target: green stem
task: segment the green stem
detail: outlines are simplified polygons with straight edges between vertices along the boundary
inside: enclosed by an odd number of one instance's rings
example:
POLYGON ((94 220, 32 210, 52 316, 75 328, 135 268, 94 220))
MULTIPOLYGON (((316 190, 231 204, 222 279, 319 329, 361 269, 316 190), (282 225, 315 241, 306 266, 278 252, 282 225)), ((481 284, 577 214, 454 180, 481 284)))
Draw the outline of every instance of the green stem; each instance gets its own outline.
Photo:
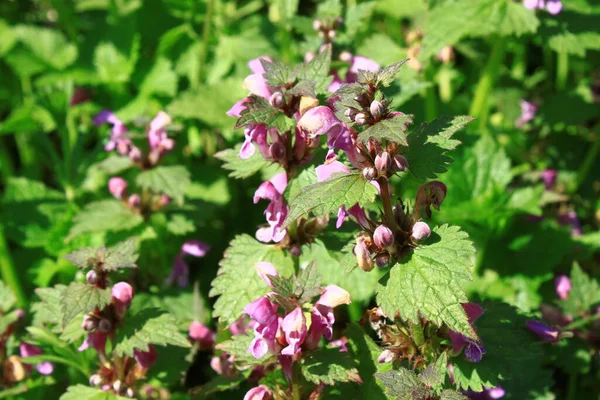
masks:
POLYGON ((202 40, 202 48, 200 54, 198 73, 197 79, 195 79, 195 82, 191 82, 192 86, 196 88, 198 87, 202 79, 202 76, 208 53, 209 42, 211 33, 211 29, 213 21, 213 17, 214 5, 215 0, 208 0, 205 18, 203 27, 202 40))
POLYGON ((13 292, 17 300, 17 307, 25 307, 27 300, 17 274, 4 233, 4 227, 0 223, 0 273, 4 282, 13 292))
POLYGON ((566 87, 568 76, 569 62, 568 53, 564 52, 558 52, 557 55, 556 80, 556 87, 557 91, 563 91, 566 87))
POLYGON ((585 156, 583 163, 581 165, 577 175, 576 186, 573 192, 576 192, 585 181, 593 165, 594 165, 599 152, 600 152, 600 138, 596 138, 591 148, 590 148, 585 156))
POLYGON ((578 378, 576 373, 573 373, 569 375, 568 387, 567 400, 575 400, 577 395, 577 382, 578 378))
POLYGON ((488 100, 502 63, 505 52, 505 39, 498 37, 494 39, 494 40, 490 57, 482 75, 478 83, 470 110, 470 114, 478 119, 480 129, 486 130, 489 108, 488 100))
POLYGON ((396 220, 393 213, 391 193, 390 194, 388 181, 386 177, 379 177, 378 181, 381 191, 380 195, 383 207, 384 215, 384 220, 387 226, 394 232, 397 230, 397 225, 396 220))

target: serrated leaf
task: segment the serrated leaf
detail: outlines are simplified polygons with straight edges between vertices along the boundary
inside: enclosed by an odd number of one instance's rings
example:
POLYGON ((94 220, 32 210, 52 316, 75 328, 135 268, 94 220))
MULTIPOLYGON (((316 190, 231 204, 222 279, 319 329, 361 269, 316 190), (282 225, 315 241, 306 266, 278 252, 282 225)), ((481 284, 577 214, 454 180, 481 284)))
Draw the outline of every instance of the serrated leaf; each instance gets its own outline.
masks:
POLYGON ((249 159, 240 159, 239 152, 242 145, 238 145, 233 149, 229 149, 221 151, 215 154, 215 157, 224 162, 222 167, 227 170, 230 170, 229 176, 238 179, 243 179, 253 175, 270 164, 257 150, 249 159))
POLYGON ((236 321, 246 305, 264 295, 269 291, 269 287, 261 280, 256 271, 255 264, 260 261, 271 262, 277 269, 280 276, 289 276, 293 271, 293 263, 290 257, 276 246, 263 244, 248 235, 241 235, 232 240, 221 261, 217 276, 212 282, 212 288, 209 293, 210 297, 219 296, 214 305, 213 317, 218 317, 221 323, 228 325, 236 321))
POLYGON ((97 261, 97 251, 99 250, 94 247, 86 247, 73 251, 63 257, 74 265, 81 268, 87 268, 93 266, 97 261))
POLYGON ((414 117, 413 115, 404 114, 396 116, 397 117, 382 120, 371 126, 358 135, 358 140, 363 143, 367 143, 371 139, 379 143, 383 143, 385 141, 406 146, 408 145, 407 139, 405 134, 410 124, 412 124, 414 117))
POLYGON ((61 331, 62 329, 61 323, 62 315, 60 303, 63 291, 67 288, 63 285, 56 285, 55 287, 49 288, 39 288, 35 289, 35 292, 42 301, 32 305, 32 310, 34 314, 34 321, 33 325, 50 324, 55 324, 61 331))
POLYGON ((267 84, 267 85, 276 87, 279 86, 283 86, 295 80, 295 76, 292 70, 280 61, 276 60, 268 61, 263 58, 259 60, 265 72, 263 76, 267 84))
POLYGON ((67 392, 63 394, 60 398, 60 400, 124 400, 128 399, 128 398, 117 395, 109 391, 104 391, 98 388, 95 388, 78 384, 80 385, 70 386, 67 388, 67 392))
POLYGON ((305 187, 291 202, 288 207, 288 214, 283 226, 286 226, 298 218, 307 214, 313 212, 317 215, 326 215, 332 212, 336 212, 342 206, 349 208, 355 204, 364 205, 372 202, 377 194, 377 189, 363 178, 362 174, 334 174, 331 178, 325 181, 305 187))
POLYGON ((468 397, 467 397, 460 393, 456 391, 448 389, 445 389, 440 395, 440 396, 439 400, 468 400, 468 397))
POLYGON ((278 109, 272 107, 266 99, 255 95, 251 95, 248 97, 249 101, 244 103, 246 109, 241 112, 241 116, 237 121, 233 129, 238 129, 242 127, 250 125, 263 124, 269 127, 285 128, 285 124, 286 116, 278 109))
POLYGON ((578 263, 574 263, 571 272, 571 277, 570 277, 572 289, 569 291, 568 298, 560 301, 561 307, 566 313, 573 316, 590 311, 592 307, 600 303, 600 284, 582 270, 578 263))
POLYGON ((326 46, 324 50, 322 51, 309 62, 303 66, 298 76, 303 80, 314 82, 316 93, 324 93, 334 77, 329 74, 331 65, 331 46, 326 46))
POLYGON ((303 96, 316 97, 315 82, 306 80, 301 80, 294 85, 291 89, 286 92, 288 95, 303 96))
POLYGON ((120 201, 116 200, 104 200, 88 204, 82 211, 80 211, 74 219, 74 224, 69 233, 68 240, 85 233, 111 231, 118 231, 131 229, 137 226, 143 222, 142 216, 135 214, 120 201))
POLYGON ((138 254, 136 254, 136 245, 137 241, 134 237, 122 242, 121 242, 110 248, 103 246, 99 248, 88 247, 77 250, 65 256, 65 258, 78 267, 83 268, 87 268, 97 266, 105 271, 114 271, 120 268, 137 268, 136 262, 138 258, 138 254))
POLYGON ((136 183, 139 187, 147 189, 157 194, 165 194, 174 199, 179 203, 183 202, 186 187, 190 184, 191 180, 189 171, 183 166, 161 166, 141 172, 136 178, 136 183))
POLYGON ((160 95, 165 96, 174 97, 177 91, 177 87, 178 79, 177 75, 173 69, 172 62, 164 57, 159 57, 155 62, 152 68, 145 77, 139 88, 140 91, 143 96, 160 95))
POLYGON ((385 313, 391 317, 400 312, 400 318, 414 322, 419 322, 419 314, 439 325, 445 323, 450 329, 471 337, 476 337, 461 304, 468 301, 462 286, 468 281, 472 280, 472 260, 475 250, 466 233, 456 226, 443 225, 434 228, 431 236, 424 244, 416 248, 412 254, 395 265, 385 277, 381 279, 378 289, 377 302, 385 313))
POLYGON ((455 133, 474 120, 474 118, 469 116, 457 116, 455 117, 441 117, 428 123, 424 123, 408 135, 408 145, 405 154, 409 164, 409 171, 418 179, 435 179, 439 173, 447 172, 447 166, 452 162, 451 158, 445 155, 447 151, 455 149, 461 142, 451 138, 455 133))
POLYGON ((405 59, 398 62, 392 64, 380 70, 376 73, 375 86, 382 85, 386 87, 390 86, 394 81, 396 76, 400 69, 409 59, 405 59))
POLYGON ((72 43, 67 42, 64 36, 60 31, 52 29, 25 25, 19 25, 13 29, 18 39, 27 46, 32 53, 40 60, 52 68, 59 70, 63 70, 74 62, 77 58, 78 54, 77 47, 72 43))
POLYGON ((178 331, 175 317, 169 314, 154 308, 148 308, 140 311, 136 315, 126 317, 124 325, 118 332, 115 341, 115 352, 120 356, 126 355, 133 356, 135 348, 142 351, 148 351, 148 344, 163 346, 172 345, 182 347, 189 347, 191 346, 187 337, 178 331))
POLYGON ((235 357, 235 363, 242 369, 244 369, 258 365, 262 363, 270 357, 267 353, 262 357, 258 359, 248 352, 251 343, 254 337, 246 335, 236 335, 231 337, 231 339, 218 344, 216 347, 217 350, 220 350, 232 355, 235 357))
POLYGON ((297 196, 302 190, 304 188, 310 185, 315 184, 318 182, 315 169, 311 167, 305 169, 296 177, 289 182, 283 194, 285 199, 289 202, 297 196))
POLYGON ((171 233, 178 236, 184 236, 188 234, 192 233, 196 231, 196 227, 193 221, 192 221, 181 214, 175 214, 170 219, 167 224, 167 230, 171 233))
POLYGON ((111 295, 109 289, 103 289, 84 283, 74 282, 62 291, 61 295, 60 304, 62 316, 62 326, 64 327, 74 318, 81 313, 86 314, 92 311, 97 307, 101 310, 111 302, 111 295))
POLYGON ((10 288, 0 279, 0 310, 4 313, 8 312, 14 305, 16 301, 16 297, 10 288))
POLYGON ((344 352, 340 352, 340 348, 323 348, 311 353, 302 360, 301 368, 303 376, 309 381, 316 384, 323 383, 327 385, 334 385, 339 382, 360 382, 360 377, 353 361, 349 354, 344 352))
POLYGON ((382 373, 375 374, 376 377, 384 384, 387 389, 386 392, 398 400, 413 400, 412 394, 414 390, 424 386, 418 379, 415 373, 404 368, 400 368, 397 370, 392 370, 382 373))

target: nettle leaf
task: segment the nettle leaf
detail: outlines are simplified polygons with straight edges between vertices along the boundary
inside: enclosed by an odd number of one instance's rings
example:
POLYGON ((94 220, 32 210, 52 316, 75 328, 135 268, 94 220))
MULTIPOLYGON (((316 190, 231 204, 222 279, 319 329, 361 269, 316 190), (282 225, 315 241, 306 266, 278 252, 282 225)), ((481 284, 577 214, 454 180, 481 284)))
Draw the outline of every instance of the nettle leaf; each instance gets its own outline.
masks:
POLYGON ((161 166, 141 172, 136 178, 136 184, 140 187, 151 191, 157 194, 165 194, 174 199, 179 203, 183 202, 186 187, 190 184, 191 180, 189 171, 183 166, 161 166))
POLYGON ((420 382, 418 378, 414 372, 400 367, 398 370, 392 370, 382 373, 375 374, 376 377, 383 383, 386 388, 386 392, 398 400, 413 400, 413 391, 423 388, 424 385, 420 382))
POLYGON ((102 309, 111 302, 111 294, 109 289, 102 289, 92 285, 77 282, 73 282, 66 288, 62 291, 61 295, 60 304, 62 316, 62 326, 64 327, 73 319, 80 314, 86 314, 92 311, 96 308, 102 309))
POLYGON ((78 267, 83 268, 87 268, 97 266, 106 271, 114 271, 120 268, 137 268, 136 262, 138 258, 138 254, 136 254, 136 238, 131 238, 107 249, 104 245, 99 248, 88 247, 77 250, 65 256, 65 258, 78 267))
POLYGON ((302 360, 301 365, 302 375, 309 381, 316 384, 323 383, 327 385, 334 385, 338 382, 359 382, 361 380, 353 360, 347 352, 340 352, 340 348, 322 348, 311 353, 302 360))
POLYGON ((331 65, 331 46, 326 46, 325 49, 316 56, 308 63, 303 65, 298 75, 300 79, 312 82, 315 84, 315 89, 317 93, 324 93, 334 77, 329 74, 331 65))
POLYGON ((128 230, 140 225, 143 221, 143 217, 135 213, 124 205, 121 201, 112 199, 89 203, 82 211, 80 211, 74 219, 74 224, 70 231, 67 240, 71 240, 75 237, 86 233, 95 232, 115 231, 128 230))
POLYGON ((250 344, 254 337, 246 335, 236 335, 231 337, 231 339, 218 344, 215 349, 223 351, 234 356, 236 365, 239 365, 241 369, 245 369, 248 367, 252 367, 261 364, 270 357, 267 353, 259 359, 255 358, 252 354, 248 352, 250 344))
POLYGON ((396 76, 400 69, 409 59, 405 59, 398 62, 392 64, 380 70, 376 73, 375 86, 382 85, 386 87, 390 86, 394 81, 396 76))
POLYGON ((33 325, 50 324, 57 325, 57 329, 62 330, 61 322, 62 316, 60 301, 63 296, 63 292, 67 287, 63 285, 56 285, 55 287, 47 288, 39 288, 35 289, 35 292, 41 300, 41 302, 34 303, 31 307, 34 314, 34 320, 33 325))
POLYGON ((526 328, 527 317, 518 313, 517 309, 506 304, 495 302, 483 302, 482 306, 486 312, 475 322, 476 330, 486 350, 482 360, 478 363, 469 362, 462 355, 452 359, 455 383, 459 389, 481 391, 486 387, 502 386, 505 390, 508 398, 520 399, 529 398, 528 393, 538 392, 542 394, 550 383, 550 372, 543 369, 543 351, 539 339, 526 328))
POLYGON ((273 108, 266 99, 255 95, 250 95, 247 102, 243 103, 246 109, 241 112, 241 116, 237 121, 234 127, 235 130, 248 125, 264 124, 268 127, 275 127, 285 131, 286 123, 286 116, 278 109, 273 108))
POLYGON ((260 61, 262 66, 265 71, 263 76, 266 82, 270 86, 283 86, 289 83, 294 81, 296 78, 294 71, 285 64, 277 60, 269 61, 261 57, 260 61))
POLYGON ((461 142, 452 138, 455 133, 474 120, 474 118, 469 116, 457 116, 455 117, 440 117, 428 123, 424 123, 408 135, 408 146, 404 155, 405 155, 409 163, 409 171, 418 179, 435 179, 439 173, 447 172, 447 167, 453 160, 444 153, 450 150, 454 150, 461 142))
POLYGON ((332 212, 336 212, 342 206, 349 208, 358 203, 361 206, 373 202, 377 193, 377 188, 365 180, 362 174, 335 174, 328 180, 305 187, 290 203, 287 217, 283 224, 286 226, 300 217, 312 212, 318 215, 326 215, 332 212))
POLYGON ((306 80, 301 80, 297 83, 289 90, 286 93, 290 95, 316 97, 315 82, 306 80))
POLYGON ((59 70, 63 70, 70 65, 77 59, 78 53, 77 47, 74 43, 69 43, 61 32, 56 30, 34 26, 20 25, 13 29, 18 39, 41 61, 52 68, 59 70))
POLYGON ((196 227, 193 221, 189 219, 184 215, 180 214, 174 214, 169 220, 167 224, 167 230, 171 233, 178 236, 184 236, 188 234, 192 233, 196 231, 196 227))
POLYGON ((382 120, 371 126, 358 135, 358 140, 363 143, 367 143, 371 139, 377 142, 382 143, 386 141, 399 144, 404 146, 408 146, 406 135, 406 132, 409 126, 413 121, 414 115, 405 114, 382 120))
POLYGON ((283 194, 284 198, 289 202, 297 196, 302 190, 304 188, 310 185, 315 184, 319 181, 317 181, 316 170, 312 167, 308 167, 302 171, 299 175, 289 182, 283 194))
POLYGON ((253 175, 269 165, 270 163, 264 159, 258 150, 248 159, 241 159, 239 155, 241 144, 239 144, 233 149, 226 149, 215 154, 215 157, 224 162, 222 167, 227 170, 230 170, 229 177, 239 179, 243 179, 253 175))
POLYGON ((439 400, 468 400, 469 398, 462 394, 456 391, 448 389, 445 389, 440 395, 439 400))
POLYGON ((148 344, 164 346, 171 345, 182 347, 191 347, 188 338, 178 331, 175 317, 170 314, 166 313, 154 308, 147 308, 140 311, 136 315, 126 317, 124 325, 118 332, 115 341, 115 352, 120 356, 126 355, 133 356, 135 348, 142 351, 148 351, 148 344))
POLYGON ((109 391, 104 391, 99 388, 95 388, 79 384, 80 385, 70 386, 67 388, 67 392, 63 394, 60 398, 60 400, 125 400, 129 398, 125 397, 119 396, 109 391))
POLYGON ((600 285, 597 280, 591 277, 582 270, 578 263, 574 263, 571 272, 571 284, 572 288, 567 299, 560 301, 561 307, 566 313, 574 316, 584 312, 589 312, 592 307, 600 303, 600 285))
POLYGON ((419 322, 419 314, 439 325, 444 323, 451 329, 468 336, 476 337, 461 304, 468 301, 462 285, 472 279, 472 260, 475 250, 466 233, 456 226, 443 225, 434 228, 431 236, 424 244, 416 248, 412 254, 391 268, 390 272, 380 280, 377 296, 377 302, 385 313, 391 317, 400 312, 400 318, 414 322, 419 322))
POLYGON ((262 244, 248 235, 240 235, 233 239, 220 262, 220 268, 216 277, 212 282, 212 288, 209 293, 210 297, 219 296, 214 305, 213 317, 219 317, 219 322, 228 325, 236 321, 246 305, 264 295, 269 291, 269 287, 261 280, 256 271, 255 264, 260 261, 271 262, 277 269, 280 276, 290 276, 293 272, 293 260, 279 248, 273 245, 262 244))
POLYGON ((0 309, 4 314, 13 307, 16 302, 16 298, 14 294, 10 288, 0 279, 0 309))

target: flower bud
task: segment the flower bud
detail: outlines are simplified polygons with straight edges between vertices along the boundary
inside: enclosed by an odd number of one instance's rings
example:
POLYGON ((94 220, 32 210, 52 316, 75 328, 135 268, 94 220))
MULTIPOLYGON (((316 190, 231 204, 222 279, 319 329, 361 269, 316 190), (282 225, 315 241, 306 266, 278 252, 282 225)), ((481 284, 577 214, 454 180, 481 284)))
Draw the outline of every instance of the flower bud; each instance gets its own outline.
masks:
POLYGON ((24 310, 22 309, 16 309, 14 312, 15 315, 17 319, 22 319, 26 314, 24 310))
POLYGON ((105 333, 107 333, 111 331, 112 327, 112 323, 108 319, 104 318, 102 319, 101 319, 98 325, 99 330, 105 333))
POLYGON ((128 388, 126 391, 126 396, 130 398, 134 398, 135 394, 132 388, 128 388))
POLYGON ((407 159, 404 156, 400 155, 395 155, 392 161, 392 165, 395 171, 401 172, 407 169, 409 166, 407 159))
POLYGON ((129 206, 134 208, 138 208, 140 206, 141 202, 141 198, 138 194, 134 194, 130 196, 129 195, 128 202, 129 206))
POLYGON ((342 304, 350 304, 351 302, 349 293, 345 290, 335 285, 328 285, 323 293, 317 302, 319 304, 332 308, 334 308, 342 304))
POLYGON ((113 389, 114 389, 116 393, 120 393, 124 386, 123 384, 120 380, 116 380, 113 384, 113 389))
POLYGON ((536 334, 542 341, 546 342, 555 343, 560 340, 560 330, 556 328, 551 327, 540 321, 532 320, 527 320, 527 328, 532 332, 536 334))
POLYGON ((273 93, 270 97, 269 102, 271 106, 277 109, 281 108, 284 104, 284 98, 282 93, 277 91, 273 93))
POLYGON ((138 147, 133 147, 129 152, 128 157, 129 155, 130 160, 134 162, 140 162, 142 159, 142 154, 138 147))
POLYGON ((347 108, 349 109, 345 110, 344 114, 349 120, 354 121, 355 116, 357 115, 357 111, 356 110, 352 108, 347 108))
POLYGON ((134 295, 132 286, 125 282, 119 282, 112 287, 111 292, 112 300, 116 307, 118 313, 122 316, 130 305, 134 295))
POLYGON ((2 376, 7 382, 11 383, 15 383, 23 380, 26 376, 26 370, 22 362, 20 357, 16 355, 12 355, 5 360, 2 366, 3 367, 2 376))
POLYGON ((352 55, 353 54, 348 51, 342 51, 339 56, 340 61, 347 62, 345 63, 349 63, 351 62, 353 57, 352 55))
POLYGON ((384 249, 389 247, 394 244, 394 237, 393 233, 390 228, 384 225, 379 225, 375 230, 373 237, 374 242, 377 247, 384 249))
POLYGON ((295 257, 300 257, 298 256, 302 255, 302 251, 299 245, 293 245, 290 250, 291 255, 295 257))
POLYGON ((386 252, 382 253, 381 253, 376 256, 375 261, 377 265, 379 268, 383 268, 387 266, 390 260, 390 255, 386 252))
POLYGON ((364 176, 366 180, 370 181, 376 178, 376 170, 372 167, 367 167, 363 169, 363 176, 364 176))
POLYGON ((155 363, 158 356, 156 349, 152 345, 148 345, 148 351, 143 351, 136 349, 134 351, 134 358, 136 361, 142 368, 147 369, 151 367, 155 363))
POLYGON ((109 180, 108 185, 109 192, 116 198, 118 199, 122 199, 125 193, 128 186, 128 183, 122 178, 118 177, 114 177, 109 180))
POLYGON ((388 363, 393 362, 396 358, 396 357, 395 353, 387 349, 386 349, 379 355, 378 359, 378 363, 388 363))
POLYGON ((427 223, 421 221, 414 223, 412 230, 412 237, 416 240, 421 240, 425 239, 429 237, 431 233, 431 231, 427 223))
POLYGON ((86 279, 88 283, 94 285, 98 283, 98 276, 96 272, 97 271, 91 270, 86 274, 86 279))
POLYGON ((98 374, 92 374, 94 375, 90 376, 89 381, 90 386, 99 386, 102 382, 102 377, 98 374))
POLYGON ((329 29, 328 34, 330 40, 336 37, 337 33, 338 32, 334 30, 330 30, 329 29))
POLYGON ((359 113, 355 116, 354 120, 357 125, 365 125, 367 122, 367 116, 363 113, 359 113))
POLYGON ((387 175, 387 172, 391 165, 392 161, 390 156, 389 153, 384 151, 384 152, 378 154, 375 158, 374 163, 375 167, 379 173, 379 174, 384 176, 387 175))
POLYGON ((555 290, 559 298, 564 300, 568 298, 569 293, 572 288, 570 279, 565 275, 560 275, 555 278, 555 290))
POLYGON ((365 242, 365 238, 360 235, 357 239, 357 243, 354 248, 354 251, 358 265, 364 271, 369 272, 374 268, 374 264, 369 250, 365 242))
POLYGON ((175 142, 173 139, 169 138, 164 138, 166 139, 161 140, 160 145, 164 151, 171 151, 175 146, 175 142))
POLYGON ((250 389, 245 395, 243 399, 244 400, 270 400, 272 399, 272 395, 270 390, 267 386, 261 385, 260 386, 250 389))
POLYGON ((315 31, 317 31, 321 30, 323 26, 320 20, 314 20, 312 26, 315 31))
POLYGON ((369 110, 374 119, 379 119, 383 114, 385 110, 385 107, 383 103, 379 101, 375 100, 373 101, 372 101, 370 105, 369 110))
POLYGON ((279 141, 270 145, 269 149, 269 153, 271 157, 275 160, 280 160, 284 158, 285 157, 286 149, 284 144, 280 141, 279 141))
POLYGON ((83 317, 82 328, 86 331, 91 331, 97 328, 98 326, 98 320, 94 317, 88 314, 83 317))

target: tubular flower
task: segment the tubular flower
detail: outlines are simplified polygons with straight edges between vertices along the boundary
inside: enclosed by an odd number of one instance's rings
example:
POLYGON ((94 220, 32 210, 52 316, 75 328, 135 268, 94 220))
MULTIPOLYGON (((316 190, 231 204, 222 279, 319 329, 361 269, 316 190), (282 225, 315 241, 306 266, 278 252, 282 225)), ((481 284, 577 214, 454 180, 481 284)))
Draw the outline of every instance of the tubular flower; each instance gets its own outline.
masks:
POLYGON ((166 283, 170 285, 176 281, 179 287, 187 287, 189 282, 189 267, 185 260, 185 255, 190 255, 194 257, 204 257, 211 247, 202 242, 195 240, 191 240, 184 243, 181 248, 180 253, 176 256, 170 275, 166 278, 166 283))
POLYGON ((301 351, 301 345, 303 344, 307 334, 306 319, 301 307, 297 307, 284 318, 281 325, 281 329, 283 330, 288 346, 281 350, 281 354, 290 356, 297 354, 301 351))
MULTIPOLYGON (((453 345, 453 352, 459 354, 462 350, 466 359, 472 362, 480 362, 486 351, 481 340, 476 341, 455 331, 449 330, 449 335, 453 345)), ((470 324, 472 325, 483 313, 485 310, 475 303, 463 303, 462 305, 467 315, 470 324)))
POLYGON ((271 200, 265 211, 268 227, 260 228, 256 233, 256 238, 262 242, 279 242, 286 236, 287 232, 282 226, 287 214, 287 206, 283 197, 283 193, 287 185, 287 177, 285 173, 276 174, 271 180, 265 182, 259 186, 254 195, 253 199, 255 204, 261 199, 271 200))

